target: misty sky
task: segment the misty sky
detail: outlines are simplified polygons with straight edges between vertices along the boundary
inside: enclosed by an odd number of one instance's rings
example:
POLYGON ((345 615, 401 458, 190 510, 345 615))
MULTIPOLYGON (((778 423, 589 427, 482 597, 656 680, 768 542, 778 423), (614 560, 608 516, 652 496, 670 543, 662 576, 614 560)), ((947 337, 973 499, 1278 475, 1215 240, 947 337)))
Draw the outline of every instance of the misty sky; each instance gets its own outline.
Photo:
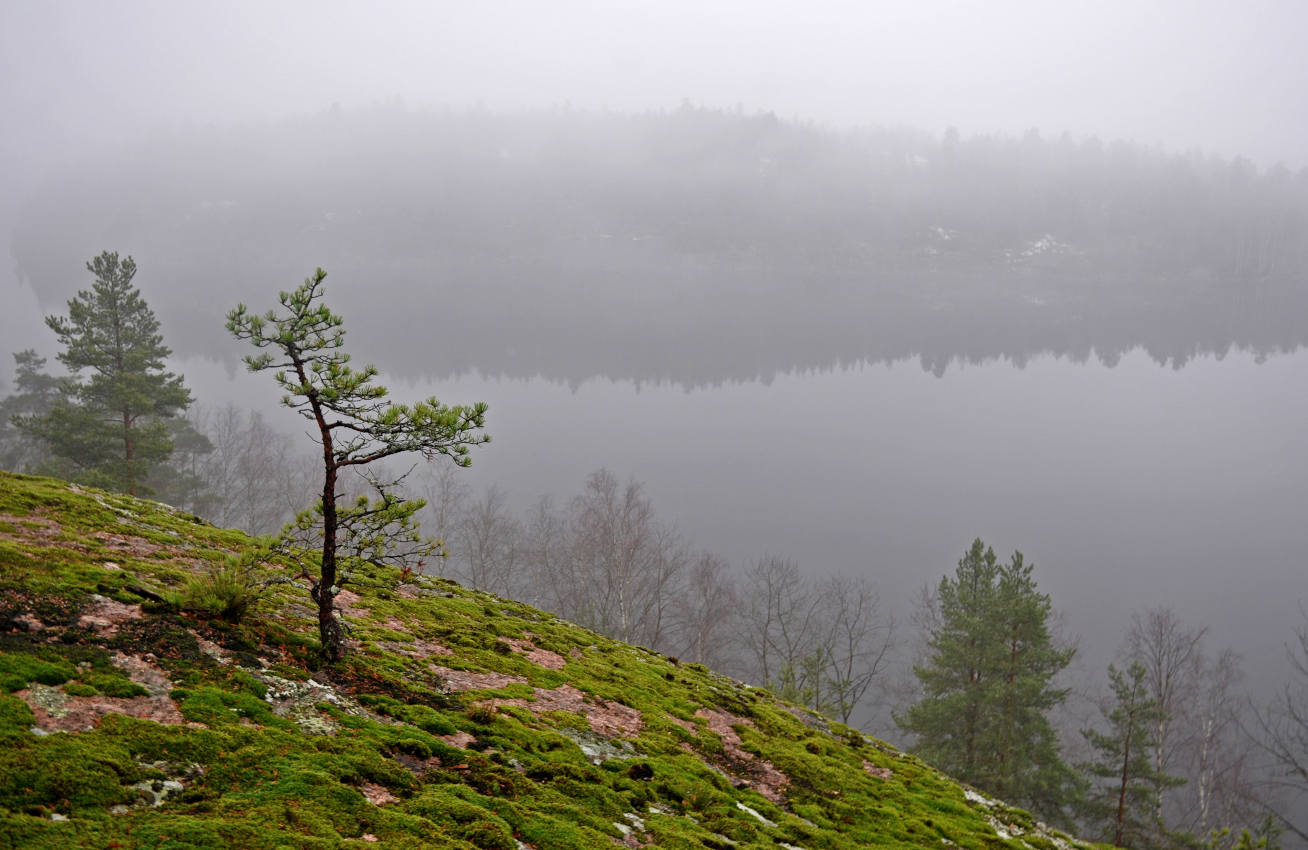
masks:
POLYGON ((1261 165, 1303 166, 1308 129, 1303 38, 1308 32, 1308 7, 1292 0, 972 0, 889 2, 595 2, 515 0, 468 2, 57 2, 13 0, 0 5, 0 105, 5 116, 4 160, 29 166, 179 121, 218 122, 404 98, 406 105, 573 106, 636 110, 675 106, 683 98, 711 107, 741 107, 838 125, 906 124, 937 133, 954 124, 964 133, 1072 132, 1252 158, 1261 165))
MULTIPOLYGON (((684 99, 708 107, 765 111, 833 126, 908 125, 936 134, 953 125, 966 135, 995 132, 1090 135, 1249 158, 1265 168, 1281 161, 1296 169, 1308 164, 1308 64, 1301 47, 1308 32, 1308 6, 1293 0, 907 0, 900 2, 683 2, 534 2, 267 2, 177 3, 170 0, 122 0, 113 3, 10 0, 0 5, 0 228, 7 234, 19 203, 42 173, 112 146, 185 124, 222 124, 402 100, 407 106, 575 107, 635 110, 673 108, 684 99)), ((9 305, 0 332, 13 339, 38 313, 6 263, 0 269, 0 294, 9 305)))

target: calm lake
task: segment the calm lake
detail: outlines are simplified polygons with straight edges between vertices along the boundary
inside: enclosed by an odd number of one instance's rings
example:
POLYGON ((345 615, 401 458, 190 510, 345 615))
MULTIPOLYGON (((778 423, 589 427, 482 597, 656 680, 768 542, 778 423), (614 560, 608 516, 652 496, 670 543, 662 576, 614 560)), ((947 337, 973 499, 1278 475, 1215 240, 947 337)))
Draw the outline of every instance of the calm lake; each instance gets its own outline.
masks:
MULTIPOLYGON (((585 475, 602 466, 644 482, 658 513, 694 544, 742 564, 766 553, 795 558, 806 570, 868 573, 877 579, 885 602, 906 625, 914 592, 952 569, 973 538, 980 536, 1005 558, 1017 547, 1035 564, 1038 583, 1067 615, 1066 631, 1081 636, 1089 675, 1099 677, 1134 609, 1171 604, 1189 625, 1211 625, 1210 648, 1231 645, 1246 654, 1252 675, 1264 681, 1280 672, 1283 650, 1308 602, 1308 351, 1262 358, 1246 352, 1197 358, 1178 370, 1133 351, 1113 366, 1042 355, 1019 368, 1006 361, 952 365, 938 378, 914 360, 779 376, 768 382, 727 383, 702 389, 594 379, 579 384, 463 376, 426 385, 392 385, 398 397, 435 393, 445 402, 487 401, 493 444, 477 452, 466 479, 477 488, 496 482, 523 509, 545 492, 565 500, 580 491, 585 475)), ((270 388, 241 376, 242 403, 274 398, 270 388)), ((270 411, 272 422, 293 427, 289 411, 270 411)))

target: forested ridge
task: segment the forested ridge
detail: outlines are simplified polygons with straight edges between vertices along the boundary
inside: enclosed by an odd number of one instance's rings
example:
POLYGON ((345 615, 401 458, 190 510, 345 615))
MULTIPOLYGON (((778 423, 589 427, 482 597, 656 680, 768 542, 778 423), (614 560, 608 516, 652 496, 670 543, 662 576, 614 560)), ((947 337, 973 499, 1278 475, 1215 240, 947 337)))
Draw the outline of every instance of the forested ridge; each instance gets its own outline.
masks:
POLYGON ((1027 358, 1043 352, 1111 361, 1140 345, 1163 363, 1244 346, 1265 354, 1303 345, 1304 274, 1308 267, 1308 177, 1283 168, 1094 138, 966 136, 951 128, 940 135, 899 128, 842 129, 688 105, 666 112, 411 110, 398 106, 321 113, 267 124, 185 128, 97 158, 46 182, 27 204, 12 242, 19 272, 48 304, 68 296, 68 263, 108 244, 128 246, 173 284, 155 297, 160 316, 187 346, 178 353, 222 356, 221 334, 189 310, 189 292, 219 290, 247 299, 301 274, 307 257, 359 285, 337 293, 366 341, 385 338, 402 368, 431 377, 465 371, 578 380, 594 375, 701 383, 761 377, 792 369, 914 357, 937 372, 954 359, 1027 358), (381 326, 357 308, 400 295, 411 305, 402 326, 381 326), (512 343, 485 346, 486 327, 512 343), (437 329, 444 343, 435 351, 421 341, 437 329))

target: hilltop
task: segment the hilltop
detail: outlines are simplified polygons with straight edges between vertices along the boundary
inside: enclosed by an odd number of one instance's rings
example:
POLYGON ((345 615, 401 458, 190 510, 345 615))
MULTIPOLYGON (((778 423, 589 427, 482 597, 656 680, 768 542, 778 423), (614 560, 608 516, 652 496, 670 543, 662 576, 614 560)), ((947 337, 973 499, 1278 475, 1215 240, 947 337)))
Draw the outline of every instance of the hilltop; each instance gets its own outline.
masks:
MULTIPOLYGON (((306 589, 291 581, 273 584, 243 617, 205 609, 231 555, 254 546, 252 539, 159 504, 40 478, 0 473, 0 847, 427 847, 562 850, 611 847, 710 848, 1004 847, 1055 850, 1090 847, 1038 826, 1030 815, 960 786, 909 754, 706 669, 602 637, 528 606, 461 587, 452 581, 363 564, 339 600, 352 644, 347 660, 329 669, 317 666, 315 617, 306 589)), ((290 577, 293 572, 272 564, 250 578, 290 577)))

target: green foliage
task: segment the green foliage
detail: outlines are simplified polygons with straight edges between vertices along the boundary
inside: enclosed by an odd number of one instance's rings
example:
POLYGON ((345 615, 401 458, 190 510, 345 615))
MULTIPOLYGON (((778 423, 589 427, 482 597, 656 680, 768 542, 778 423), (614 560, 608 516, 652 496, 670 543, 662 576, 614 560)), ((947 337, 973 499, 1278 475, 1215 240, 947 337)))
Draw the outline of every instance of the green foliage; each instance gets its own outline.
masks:
POLYGON ((189 578, 177 598, 177 604, 183 609, 216 617, 233 624, 239 624, 253 608, 269 587, 270 581, 263 576, 260 565, 269 554, 268 547, 255 547, 239 555, 225 555, 220 561, 208 563, 202 572, 189 578))
POLYGON ((19 428, 15 421, 28 418, 35 419, 47 416, 66 391, 65 382, 44 372, 46 358, 39 356, 34 349, 14 353, 15 366, 14 393, 0 401, 0 468, 16 471, 33 471, 50 458, 50 453, 44 442, 19 428))
POLYGON ((462 467, 470 464, 469 448, 490 441, 482 432, 487 405, 445 406, 433 397, 412 405, 388 402, 388 389, 373 382, 379 371, 371 365, 355 370, 344 350, 343 319, 320 302, 326 273, 320 268, 297 290, 280 294, 281 313, 271 310, 262 315, 249 312, 243 303, 227 314, 227 329, 238 339, 276 352, 244 357, 250 372, 274 370, 274 378, 284 392, 283 404, 315 423, 323 450, 324 474, 321 498, 312 510, 301 514, 283 535, 293 540, 316 531, 322 544, 317 578, 311 576, 311 593, 317 605, 321 650, 326 661, 340 661, 345 655, 345 635, 335 616, 334 601, 344 577, 338 573, 338 555, 348 554, 374 561, 387 560, 408 566, 441 550, 439 541, 421 539, 412 516, 422 505, 398 497, 392 490, 399 482, 383 483, 374 477, 367 479, 379 493, 375 501, 364 498, 352 506, 337 505, 339 476, 345 470, 365 471, 368 465, 399 454, 418 453, 430 460, 443 455, 462 467))
MULTIPOLYGON (((68 303, 69 316, 47 316, 46 323, 64 348, 58 358, 73 376, 58 383, 59 397, 44 411, 20 415, 12 421, 25 433, 46 443, 52 456, 47 466, 80 481, 134 494, 151 492, 144 482, 153 468, 169 459, 173 446, 167 421, 188 407, 192 400, 180 377, 164 370, 164 361, 171 352, 163 343, 157 319, 132 283, 137 266, 130 256, 120 261, 117 253, 105 251, 86 265, 96 278, 91 291, 83 290, 68 303)), ((50 379, 39 377, 40 358, 25 358, 20 354, 20 369, 27 368, 32 388, 45 394, 37 397, 43 406, 49 401, 50 379)))
POLYGON ((1145 667, 1136 661, 1124 673, 1111 664, 1108 669, 1113 693, 1113 704, 1103 712, 1109 731, 1083 730, 1082 734, 1097 754, 1096 759, 1080 767, 1096 780, 1085 802, 1085 820, 1095 828, 1103 839, 1119 847, 1129 846, 1141 850, 1170 846, 1169 836, 1155 809, 1158 789, 1184 784, 1185 780, 1162 773, 1155 768, 1151 754, 1152 737, 1161 711, 1149 694, 1145 667))
POLYGON ((1053 687, 1053 678, 1070 663, 1074 651, 1055 648, 1048 626, 1052 606, 1048 595, 1037 592, 1031 565, 1016 551, 1007 564, 1000 564, 993 550, 977 539, 959 563, 954 576, 941 578, 937 597, 939 624, 930 637, 931 657, 914 671, 923 689, 923 698, 896 720, 903 729, 917 736, 917 752, 930 763, 990 793, 1034 809, 1049 818, 1058 818, 1072 794, 1073 774, 1060 758, 1057 739, 1046 713, 1064 700, 1068 690, 1053 687))

